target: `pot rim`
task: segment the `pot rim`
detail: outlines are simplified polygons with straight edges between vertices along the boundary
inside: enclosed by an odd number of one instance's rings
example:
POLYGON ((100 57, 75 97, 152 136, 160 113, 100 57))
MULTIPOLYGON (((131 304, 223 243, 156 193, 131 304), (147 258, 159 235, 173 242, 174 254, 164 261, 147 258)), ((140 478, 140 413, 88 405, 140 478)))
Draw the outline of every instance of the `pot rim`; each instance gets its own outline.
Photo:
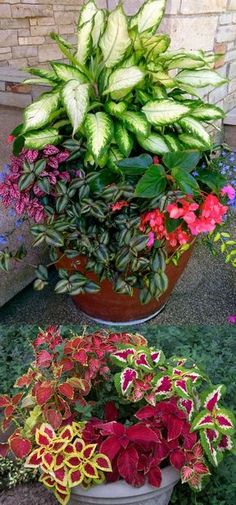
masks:
POLYGON ((180 473, 171 466, 162 469, 162 482, 160 487, 156 488, 148 484, 148 483, 139 488, 135 488, 126 483, 124 480, 121 480, 111 483, 94 486, 87 490, 79 486, 72 488, 72 494, 74 494, 83 497, 87 497, 103 499, 111 499, 111 497, 121 498, 140 497, 149 494, 150 496, 154 495, 159 491, 166 489, 173 488, 180 478, 180 473))

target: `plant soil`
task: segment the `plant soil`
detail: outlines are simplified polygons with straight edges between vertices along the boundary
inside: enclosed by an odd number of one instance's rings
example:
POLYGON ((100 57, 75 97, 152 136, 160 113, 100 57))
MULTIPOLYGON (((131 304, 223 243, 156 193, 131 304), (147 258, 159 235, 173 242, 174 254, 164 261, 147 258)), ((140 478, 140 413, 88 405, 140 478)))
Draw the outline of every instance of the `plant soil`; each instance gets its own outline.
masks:
POLYGON ((58 505, 57 501, 54 497, 52 493, 46 490, 42 485, 37 483, 33 484, 20 485, 14 488, 4 491, 0 493, 0 505, 58 505))

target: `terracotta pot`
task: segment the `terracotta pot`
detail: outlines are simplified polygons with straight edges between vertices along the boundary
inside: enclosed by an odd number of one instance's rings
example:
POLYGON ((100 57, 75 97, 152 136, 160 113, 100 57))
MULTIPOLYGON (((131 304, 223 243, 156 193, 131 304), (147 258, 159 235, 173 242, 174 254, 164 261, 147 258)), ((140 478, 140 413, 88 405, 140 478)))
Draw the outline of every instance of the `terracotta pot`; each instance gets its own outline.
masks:
MULTIPOLYGON (((158 300, 154 299, 144 305, 141 304, 139 298, 139 290, 135 289, 132 297, 113 292, 112 284, 107 280, 101 281, 101 291, 95 294, 83 294, 72 297, 77 308, 95 321, 105 324, 125 325, 145 322, 158 314, 164 307, 176 283, 185 269, 191 254, 192 250, 190 249, 181 256, 179 263, 177 267, 171 263, 167 266, 166 271, 169 281, 168 289, 158 300)), ((63 268, 70 272, 75 271, 75 261, 79 261, 77 269, 86 274, 89 279, 99 283, 97 277, 94 273, 85 271, 86 257, 82 256, 72 260, 63 257, 57 264, 57 268, 63 268)))
POLYGON ((113 483, 99 485, 86 490, 78 486, 73 488, 69 505, 128 505, 132 504, 141 505, 168 505, 174 488, 179 479, 179 473, 171 467, 169 466, 162 470, 162 482, 160 488, 155 488, 147 484, 146 484, 140 488, 134 488, 130 486, 124 481, 120 481, 113 483))

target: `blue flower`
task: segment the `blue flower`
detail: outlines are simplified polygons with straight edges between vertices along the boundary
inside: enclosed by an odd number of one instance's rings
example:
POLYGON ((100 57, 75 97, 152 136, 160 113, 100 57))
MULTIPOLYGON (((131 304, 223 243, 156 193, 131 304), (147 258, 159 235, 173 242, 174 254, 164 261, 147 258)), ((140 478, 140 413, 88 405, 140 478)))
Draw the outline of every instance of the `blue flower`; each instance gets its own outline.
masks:
POLYGON ((4 182, 6 177, 6 176, 3 172, 1 173, 0 174, 0 182, 4 182))
POLYGON ((1 236, 0 234, 0 244, 2 245, 6 245, 8 242, 8 240, 6 236, 2 234, 1 236))
POLYGON ((15 225, 16 228, 20 228, 24 221, 22 218, 20 218, 16 220, 15 225))
POLYGON ((10 168, 8 164, 4 164, 3 166, 3 170, 6 175, 7 173, 8 175, 9 171, 10 168))
POLYGON ((16 211, 14 209, 10 208, 7 212, 8 216, 12 217, 16 216, 16 211))
POLYGON ((192 175, 195 177, 199 175, 199 172, 195 171, 194 172, 193 170, 192 175))
POLYGON ((16 238, 18 242, 22 242, 24 240, 24 236, 21 234, 22 235, 18 235, 16 238))

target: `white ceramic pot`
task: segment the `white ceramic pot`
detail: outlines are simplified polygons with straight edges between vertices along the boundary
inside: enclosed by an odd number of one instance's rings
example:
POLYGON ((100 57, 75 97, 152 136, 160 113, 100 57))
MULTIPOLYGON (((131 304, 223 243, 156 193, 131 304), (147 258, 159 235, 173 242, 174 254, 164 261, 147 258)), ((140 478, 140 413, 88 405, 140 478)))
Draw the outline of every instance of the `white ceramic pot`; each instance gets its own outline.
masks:
POLYGON ((114 483, 99 485, 86 490, 78 486, 78 487, 73 488, 69 505, 129 505, 133 504, 140 505, 168 505, 170 499, 175 485, 179 479, 179 473, 171 467, 169 466, 162 471, 162 483, 160 488, 155 488, 147 484, 146 484, 140 488, 134 488, 126 483, 125 481, 119 481, 114 483))

